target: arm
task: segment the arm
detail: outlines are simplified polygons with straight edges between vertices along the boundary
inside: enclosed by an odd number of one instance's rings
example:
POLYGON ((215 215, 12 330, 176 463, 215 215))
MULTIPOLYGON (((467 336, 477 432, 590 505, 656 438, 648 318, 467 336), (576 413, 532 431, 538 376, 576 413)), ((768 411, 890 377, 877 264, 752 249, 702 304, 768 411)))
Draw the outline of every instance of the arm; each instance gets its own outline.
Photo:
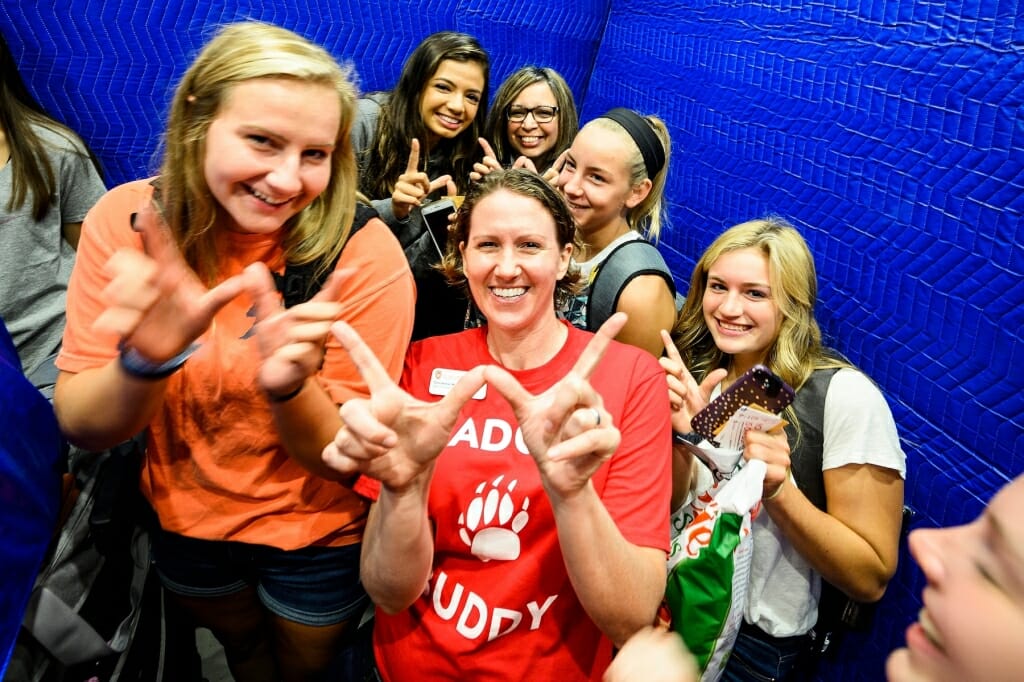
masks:
POLYGON ((672 495, 670 509, 673 513, 687 500, 694 485, 695 466, 694 453, 690 450, 691 446, 674 442, 672 453, 672 495))
POLYGON ((123 225, 119 224, 117 202, 127 199, 127 203, 135 207, 138 195, 129 190, 120 192, 99 215, 90 214, 95 230, 86 229, 69 287, 67 323, 62 354, 57 363, 62 371, 54 396, 55 410, 67 439, 88 449, 104 449, 134 435, 151 420, 162 402, 169 379, 141 379, 127 374, 116 356, 119 341, 152 363, 163 363, 178 355, 204 333, 217 311, 241 292, 241 278, 230 278, 208 290, 183 261, 164 226, 154 216, 147 201, 134 225, 141 238, 129 231, 127 210, 123 215, 123 225))
MULTIPOLYGON (((626 318, 618 313, 612 316, 590 341, 571 372, 545 392, 534 397, 502 369, 494 366, 486 368, 487 383, 505 397, 513 408, 527 448, 537 464, 541 480, 553 508, 560 545, 567 571, 579 600, 595 624, 618 645, 642 627, 653 623, 665 587, 670 487, 669 418, 663 375, 655 363, 633 350, 613 356, 613 363, 633 361, 628 379, 628 395, 616 395, 623 405, 621 433, 589 379, 626 318), (603 464, 609 468, 599 496, 591 479, 603 464)), ((602 374, 601 383, 610 391, 622 380, 623 367, 616 367, 613 374, 602 374)))
MULTIPOLYGON (((595 624, 619 647, 637 630, 653 623, 665 589, 669 515, 672 461, 668 405, 664 398, 664 377, 659 367, 646 356, 629 349, 635 360, 631 377, 621 355, 616 356, 615 382, 627 385, 621 416, 617 417, 621 440, 610 463, 598 498, 594 479, 575 496, 557 499, 549 487, 564 560, 577 595, 595 624)), ((612 397, 615 393, 605 387, 603 397, 612 397)))
POLYGON ((85 370, 79 373, 60 372, 54 391, 54 408, 63 433, 69 441, 89 451, 101 451, 130 438, 147 426, 163 402, 168 379, 151 381, 134 378, 125 373, 115 358, 102 367, 85 370))
POLYGON ((432 467, 402 491, 382 488, 379 498, 371 507, 364 536, 360 566, 360 574, 364 587, 374 603, 387 613, 393 614, 408 608, 424 591, 432 569, 434 542, 428 516, 427 505, 432 467))
POLYGON ((354 397, 368 397, 369 390, 344 348, 328 333, 332 321, 344 318, 369 347, 393 381, 399 378, 411 335, 414 311, 415 289, 406 259, 395 239, 380 221, 372 220, 346 245, 335 271, 312 300, 283 311, 271 278, 262 266, 253 266, 254 286, 250 293, 261 302, 256 312, 265 316, 257 327, 261 349, 266 347, 259 378, 268 398, 283 445, 292 456, 317 475, 336 480, 348 479, 323 463, 322 451, 342 426, 337 406, 354 397), (287 401, 273 400, 268 396, 288 396, 301 387, 297 395, 287 401))
POLYGON ((628 314, 628 320, 616 340, 645 349, 657 358, 661 355, 664 346, 659 330, 673 328, 676 318, 676 311, 674 298, 665 280, 659 275, 642 275, 634 278, 626 286, 620 295, 616 310, 628 314))
POLYGON ((863 602, 874 602, 881 598, 896 569, 904 487, 902 479, 897 471, 872 465, 849 465, 823 472, 829 513, 819 511, 792 482, 784 484, 777 497, 764 503, 768 513, 797 550, 823 577, 854 599, 863 602))
POLYGON ((748 434, 747 451, 769 463, 765 484, 766 498, 776 491, 779 495, 765 504, 768 512, 798 552, 824 577, 856 600, 869 602, 879 599, 896 568, 904 486, 901 475, 904 459, 894 421, 881 393, 861 372, 842 370, 831 381, 825 398, 823 472, 828 513, 822 512, 793 484, 782 465, 789 466, 788 443, 765 434, 748 434))
MULTIPOLYGON (((350 356, 370 391, 370 399, 358 398, 347 401, 341 407, 342 427, 322 453, 325 464, 343 474, 361 472, 381 482, 378 501, 372 506, 364 536, 361 558, 361 574, 364 585, 375 603, 391 613, 406 609, 424 590, 433 560, 433 537, 427 517, 427 502, 434 463, 447 442, 462 407, 483 384, 483 368, 471 370, 438 402, 419 401, 394 383, 372 351, 349 325, 338 321, 331 330, 350 356)), ((416 372, 416 367, 408 367, 407 372, 416 372)))
POLYGON ((590 483, 577 494, 564 498, 549 494, 554 512, 560 545, 571 582, 582 604, 593 621, 617 646, 621 646, 635 632, 653 623, 664 592, 666 576, 666 552, 660 549, 634 545, 625 539, 590 483))

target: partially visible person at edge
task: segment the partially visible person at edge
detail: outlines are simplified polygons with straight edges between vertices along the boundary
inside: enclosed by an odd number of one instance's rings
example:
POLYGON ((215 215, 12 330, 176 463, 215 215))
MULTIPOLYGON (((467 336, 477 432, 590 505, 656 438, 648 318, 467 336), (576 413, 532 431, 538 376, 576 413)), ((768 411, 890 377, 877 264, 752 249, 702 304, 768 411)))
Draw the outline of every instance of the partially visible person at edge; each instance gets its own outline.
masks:
POLYGON ((908 540, 910 551, 922 570, 926 582, 921 597, 923 607, 906 633, 906 647, 895 650, 887 661, 886 671, 889 682, 958 682, 966 680, 983 680, 987 682, 1009 682, 1020 680, 1024 669, 1024 527, 1024 475, 1018 475, 997 493, 980 516, 972 522, 962 526, 914 530, 908 540))
POLYGON ((53 118, 28 91, 5 39, 0 34, 0 204, 4 209, 0 222, 0 313, 14 341, 26 376, 49 398, 57 375, 53 364, 64 330, 66 289, 77 249, 82 219, 105 190, 99 162, 76 133, 53 118))
MULTIPOLYGON (((907 645, 892 652, 887 660, 886 677, 889 682, 959 682, 978 680, 989 682, 1016 682, 1024 669, 1024 649, 1021 638, 1024 630, 1024 539, 1024 476, 1019 476, 1004 486, 976 520, 963 526, 913 530, 908 539, 910 551, 924 573, 926 583, 921 596, 923 607, 906 632, 907 645)), ((690 682, 697 679, 678 635, 646 631, 633 637, 617 655, 605 678, 606 682, 690 682)))
POLYGON ((489 93, 489 56, 473 36, 448 31, 432 34, 422 41, 405 62, 398 82, 391 92, 373 93, 359 100, 357 120, 351 132, 359 166, 360 189, 399 239, 416 279, 417 291, 414 340, 464 329, 467 316, 467 299, 449 286, 437 269, 445 244, 435 245, 419 208, 443 195, 463 195, 470 181, 469 175, 479 152, 477 141, 482 132, 489 93))
POLYGON ((171 107, 160 176, 119 186, 107 193, 87 216, 68 294, 68 320, 54 404, 65 435, 80 446, 99 451, 146 428, 147 444, 140 485, 160 521, 152 541, 155 566, 164 588, 222 643, 234 680, 307 680, 325 671, 369 601, 358 577, 358 559, 368 503, 351 490, 349 481, 324 465, 307 470, 291 457, 313 462, 341 425, 337 405, 370 393, 339 344, 326 340, 331 322, 342 317, 361 332, 392 376, 398 376, 411 331, 414 293, 411 275, 398 243, 385 224, 374 217, 353 234, 356 205, 356 168, 349 138, 357 96, 348 75, 324 49, 285 29, 248 21, 225 27, 203 48, 178 85, 171 107), (285 309, 273 280, 306 264, 327 280, 309 299, 285 309))
POLYGON ((576 225, 559 193, 535 173, 518 169, 495 171, 471 188, 456 221, 445 265, 451 278, 464 282, 488 322, 482 327, 418 342, 411 346, 400 387, 391 382, 352 329, 338 322, 333 329, 359 365, 373 391, 370 400, 349 401, 341 408, 345 425, 324 453, 324 461, 345 474, 360 470, 381 483, 367 525, 361 576, 377 607, 374 637, 376 659, 383 679, 599 680, 611 660, 612 647, 653 621, 664 590, 668 536, 670 433, 664 374, 651 355, 612 340, 626 317, 617 314, 595 335, 573 328, 555 315, 555 300, 569 295, 575 275, 570 266, 576 225))
POLYGON ((628 313, 628 322, 618 338, 660 357, 663 348, 659 330, 672 328, 676 319, 675 288, 671 273, 655 247, 642 246, 651 262, 641 268, 621 265, 633 247, 628 242, 650 238, 657 240, 663 225, 663 196, 670 154, 670 141, 664 122, 653 116, 642 116, 631 110, 619 108, 587 123, 576 136, 562 163, 555 163, 560 170, 556 180, 578 223, 582 247, 577 259, 585 286, 570 303, 565 315, 570 322, 580 328, 595 330, 615 311, 628 313), (626 270, 613 297, 615 304, 604 311, 596 310, 592 296, 594 283, 604 268, 610 277, 614 259, 626 270))
MULTIPOLYGON (((667 354, 661 361, 668 374, 675 432, 689 435, 691 417, 753 365, 765 364, 798 391, 796 401, 784 414, 790 424, 784 433, 746 432, 743 458, 765 460, 764 510, 753 523, 752 567, 744 622, 721 680, 788 680, 813 662, 800 656, 809 648, 808 633, 816 623, 822 578, 856 601, 873 602, 881 598, 896 569, 904 493, 905 459, 890 409, 875 383, 839 355, 822 346, 821 333, 813 314, 818 289, 813 258, 800 232, 781 219, 772 217, 735 225, 717 238, 698 261, 676 331, 675 346, 663 331, 667 354), (816 456, 821 465, 820 479, 798 482, 791 474, 791 465, 816 456), (815 488, 824 493, 820 509, 813 501, 815 488), (824 395, 822 402, 806 402, 804 396, 824 395)), ((675 443, 673 505, 685 497, 699 465, 686 443, 675 443)))
POLYGON ((527 168, 553 179, 558 173, 553 167, 558 156, 569 147, 579 128, 578 114, 573 95, 564 78, 556 70, 546 67, 526 66, 509 75, 498 89, 484 128, 484 135, 480 141, 484 154, 483 159, 475 164, 470 178, 477 181, 490 172, 499 168, 527 168))

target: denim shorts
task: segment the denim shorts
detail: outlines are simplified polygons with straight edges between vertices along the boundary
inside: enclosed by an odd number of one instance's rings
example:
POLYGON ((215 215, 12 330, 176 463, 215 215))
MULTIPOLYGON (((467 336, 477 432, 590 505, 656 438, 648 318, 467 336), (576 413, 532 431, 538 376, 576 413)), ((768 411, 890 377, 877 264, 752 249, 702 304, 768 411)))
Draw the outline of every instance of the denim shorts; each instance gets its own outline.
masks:
POLYGON ((339 547, 314 546, 288 551, 266 546, 236 542, 202 540, 158 530, 153 537, 153 556, 156 569, 165 588, 175 594, 188 597, 213 598, 235 594, 250 586, 254 587, 261 602, 270 612, 293 622, 313 626, 333 625, 360 615, 369 599, 359 580, 360 543, 339 547))

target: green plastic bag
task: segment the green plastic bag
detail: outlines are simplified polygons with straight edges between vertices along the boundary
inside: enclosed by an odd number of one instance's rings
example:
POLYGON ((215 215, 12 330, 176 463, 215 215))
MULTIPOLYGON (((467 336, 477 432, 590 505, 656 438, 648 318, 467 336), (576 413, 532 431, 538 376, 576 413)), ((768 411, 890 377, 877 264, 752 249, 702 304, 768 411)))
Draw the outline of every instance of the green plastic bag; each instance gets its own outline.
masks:
POLYGON ((759 511, 766 466, 761 460, 752 460, 728 478, 708 476, 698 478, 698 489, 692 499, 673 514, 673 532, 679 529, 672 541, 665 598, 674 630, 680 634, 697 660, 702 682, 714 682, 719 679, 736 639, 746 604, 752 546, 751 521, 759 511))

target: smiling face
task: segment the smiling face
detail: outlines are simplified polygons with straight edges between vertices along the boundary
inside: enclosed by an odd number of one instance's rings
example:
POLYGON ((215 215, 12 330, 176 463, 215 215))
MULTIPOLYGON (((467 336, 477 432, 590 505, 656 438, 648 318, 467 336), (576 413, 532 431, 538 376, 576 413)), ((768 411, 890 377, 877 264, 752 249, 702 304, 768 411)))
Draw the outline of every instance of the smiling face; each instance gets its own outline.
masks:
MULTIPOLYGON (((537 158, 551 150, 556 145, 559 129, 559 113, 553 119, 545 123, 538 123, 533 114, 527 115, 523 121, 518 122, 507 120, 507 135, 510 144, 517 154, 533 159, 537 158)), ((515 97, 510 106, 513 109, 533 109, 537 107, 557 107, 557 101, 549 85, 544 81, 534 83, 526 87, 515 97)))
POLYGON ((208 129, 205 142, 204 175, 210 191, 222 209, 229 230, 248 233, 272 233, 313 201, 327 186, 331 176, 331 159, 340 124, 340 106, 337 93, 329 86, 304 83, 295 80, 270 78, 245 81, 233 86, 208 129))
POLYGON ((964 526, 913 531, 909 539, 910 550, 924 573, 927 583, 922 594, 923 607, 918 620, 906 631, 907 647, 894 652, 886 663, 889 682, 925 682, 979 680, 987 682, 1008 682, 1022 679, 1024 668, 1024 525, 1024 475, 1005 486, 976 521, 964 526))
POLYGON ((427 83, 420 97, 419 111, 425 126, 434 138, 431 143, 435 142, 440 138, 452 139, 470 127, 476 116, 482 100, 485 83, 484 71, 482 65, 476 62, 468 61, 443 60, 427 83))
POLYGON ((743 248, 723 253, 708 270, 707 281, 703 296, 703 312, 705 321, 719 350, 733 356, 734 369, 739 373, 759 362, 763 362, 778 335, 782 317, 778 306, 772 295, 768 258, 756 248, 743 248))
POLYGON ((557 281, 564 277, 569 266, 572 244, 560 245, 557 238, 555 220, 538 200, 504 189, 499 189, 480 200, 472 210, 467 241, 460 244, 464 273, 473 299, 488 321, 489 330, 520 335, 528 333, 544 333, 548 328, 559 324, 554 312, 554 294, 557 281))
POLYGON ((578 133, 571 146, 558 179, 559 188, 569 204, 584 239, 590 243, 590 236, 601 230, 613 230, 624 223, 627 210, 636 206, 646 197, 651 187, 649 179, 635 186, 630 183, 631 168, 628 161, 632 153, 631 143, 624 133, 589 124, 578 133))

